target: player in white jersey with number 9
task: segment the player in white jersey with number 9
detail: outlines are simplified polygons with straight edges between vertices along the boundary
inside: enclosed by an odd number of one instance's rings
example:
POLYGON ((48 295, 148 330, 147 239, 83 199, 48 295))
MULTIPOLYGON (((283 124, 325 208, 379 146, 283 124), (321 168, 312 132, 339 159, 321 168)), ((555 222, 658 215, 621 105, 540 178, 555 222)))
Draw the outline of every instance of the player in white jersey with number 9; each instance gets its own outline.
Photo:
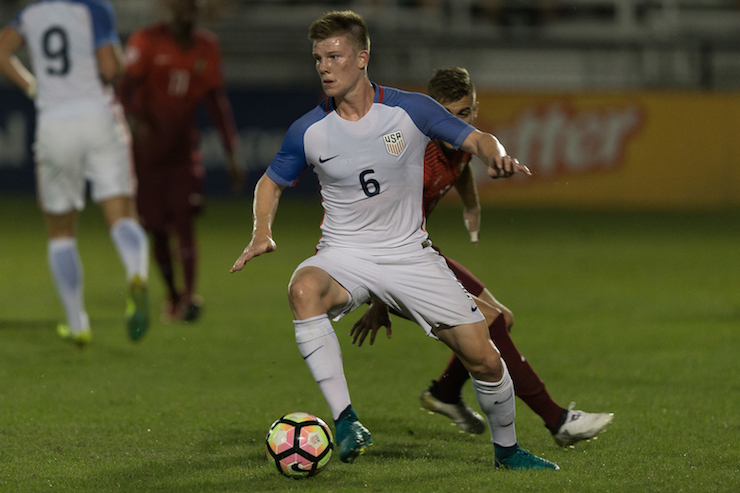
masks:
POLYGON ((230 271, 239 271, 251 258, 276 249, 271 230, 281 193, 309 167, 318 175, 325 214, 321 226, 322 235, 316 254, 299 265, 289 284, 289 299, 294 318, 295 337, 301 353, 333 414, 340 460, 350 463, 373 442, 370 433, 359 421, 351 405, 339 344, 331 322, 375 297, 418 323, 428 334, 446 343, 459 357, 471 375, 479 405, 489 421, 497 466, 513 469, 559 469, 555 464, 529 453, 518 445, 514 425, 515 407, 512 380, 492 341, 480 311, 427 238, 422 202, 425 148, 431 138, 439 138, 480 157, 489 167, 490 177, 505 177, 528 170, 509 155, 494 136, 476 129, 427 96, 372 84, 367 75, 370 41, 364 19, 352 11, 327 12, 308 28, 316 66, 327 100, 292 124, 279 152, 255 187, 253 237, 230 271))
POLYGON ((0 71, 36 102, 37 126, 34 148, 39 206, 44 213, 48 235, 48 262, 68 320, 58 326, 59 335, 84 348, 91 340, 90 324, 83 298, 83 273, 76 242, 77 215, 84 208, 86 185, 89 181, 93 201, 100 204, 112 238, 126 271, 129 287, 126 303, 126 322, 129 338, 139 340, 148 328, 148 240, 135 215, 134 195, 136 184, 130 150, 130 135, 119 105, 115 102, 111 84, 124 70, 113 8, 107 0, 45 0, 31 3, 19 11, 11 23, 0 31, 0 71), (25 68, 15 54, 25 43, 32 62, 32 72, 25 68))

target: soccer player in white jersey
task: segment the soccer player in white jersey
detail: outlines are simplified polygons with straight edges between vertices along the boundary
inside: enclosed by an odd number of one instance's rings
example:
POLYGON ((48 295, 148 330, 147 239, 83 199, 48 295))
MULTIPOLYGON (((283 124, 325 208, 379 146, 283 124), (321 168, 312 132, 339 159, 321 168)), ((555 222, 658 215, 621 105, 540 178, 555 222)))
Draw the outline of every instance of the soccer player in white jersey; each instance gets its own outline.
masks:
POLYGON ((149 256, 147 236, 135 217, 134 193, 136 184, 130 152, 130 135, 110 85, 124 70, 113 8, 109 2, 98 0, 47 0, 32 3, 20 10, 10 24, 0 31, 0 71, 36 102, 37 126, 34 148, 39 206, 44 213, 48 236, 48 261, 67 320, 58 327, 59 335, 80 347, 88 345, 91 339, 91 330, 83 295, 83 270, 76 243, 77 214, 84 209, 86 182, 90 182, 92 199, 101 206, 111 236, 125 269, 129 285, 126 303, 126 327, 131 340, 139 340, 147 330, 149 319, 147 285, 149 256), (30 54, 32 74, 14 54, 25 44, 30 54))
POLYGON ((324 217, 316 255, 299 264, 289 283, 289 301, 293 312, 296 342, 332 413, 341 461, 351 462, 373 442, 370 433, 359 421, 351 403, 338 340, 331 323, 375 297, 419 324, 428 334, 446 343, 459 357, 471 375, 477 400, 489 423, 497 466, 513 469, 558 469, 558 465, 525 451, 518 445, 514 425, 515 409, 513 388, 510 376, 492 341, 480 310, 433 247, 426 232, 422 205, 424 154, 429 139, 439 138, 480 157, 487 166, 490 177, 506 177, 529 170, 509 155, 494 136, 478 130, 452 114, 426 94, 410 93, 372 83, 367 75, 370 41, 364 19, 350 10, 327 13, 309 27, 316 68, 328 99, 290 125, 281 149, 255 187, 253 237, 230 271, 240 271, 250 259, 276 249, 271 229, 283 188, 292 185, 306 168, 312 168, 320 180, 324 217))

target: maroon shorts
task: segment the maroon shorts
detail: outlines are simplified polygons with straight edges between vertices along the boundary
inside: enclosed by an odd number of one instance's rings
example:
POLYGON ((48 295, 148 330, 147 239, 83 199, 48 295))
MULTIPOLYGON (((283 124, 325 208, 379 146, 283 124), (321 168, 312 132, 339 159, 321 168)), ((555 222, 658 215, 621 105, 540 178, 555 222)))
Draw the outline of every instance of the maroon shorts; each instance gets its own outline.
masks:
POLYGON ((203 205, 203 187, 205 171, 199 160, 194 160, 188 157, 175 160, 170 157, 165 163, 140 155, 136 155, 136 165, 138 186, 137 191, 137 206, 142 224, 149 231, 163 230, 176 221, 184 218, 188 219, 200 212, 203 205))
POLYGON ((475 296, 480 296, 483 292, 486 285, 476 278, 472 273, 459 263, 443 255, 442 255, 446 262, 449 268, 453 271, 457 278, 469 293, 475 296))

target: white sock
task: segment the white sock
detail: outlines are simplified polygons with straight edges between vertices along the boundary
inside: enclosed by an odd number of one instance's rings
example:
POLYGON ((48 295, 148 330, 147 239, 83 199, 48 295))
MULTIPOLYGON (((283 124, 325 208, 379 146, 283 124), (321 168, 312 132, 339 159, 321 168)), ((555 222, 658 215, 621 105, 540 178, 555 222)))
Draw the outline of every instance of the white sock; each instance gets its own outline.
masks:
POLYGON ((59 238, 49 240, 47 251, 48 261, 58 294, 67 315, 67 324, 73 334, 89 329, 89 320, 85 310, 83 297, 84 291, 84 280, 82 264, 79 255, 75 238, 59 238))
POLYGON ((349 391, 343 369, 342 355, 340 346, 332 325, 326 314, 302 320, 294 320, 295 336, 298 348, 330 408, 334 420, 338 419, 342 411, 350 405, 349 391))
POLYGON ((477 380, 471 376, 472 381, 479 406, 485 415, 487 419, 491 433, 493 443, 500 446, 509 447, 517 443, 514 421, 516 415, 514 387, 506 365, 502 358, 501 362, 504 367, 504 374, 500 382, 486 382, 477 380))
POLYGON ((149 248, 148 239, 146 233, 139 223, 130 218, 124 218, 117 221, 112 227, 110 231, 110 235, 115 245, 125 269, 127 278, 130 279, 137 275, 145 280, 148 278, 149 266, 149 248))

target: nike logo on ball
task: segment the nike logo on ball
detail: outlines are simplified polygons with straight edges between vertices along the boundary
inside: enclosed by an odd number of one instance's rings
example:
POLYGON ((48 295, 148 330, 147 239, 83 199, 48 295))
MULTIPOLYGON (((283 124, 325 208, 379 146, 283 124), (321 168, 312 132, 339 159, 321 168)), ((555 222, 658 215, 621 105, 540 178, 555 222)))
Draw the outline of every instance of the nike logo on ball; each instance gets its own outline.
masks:
POLYGON ((322 159, 320 155, 319 157, 319 163, 323 164, 324 163, 337 157, 339 156, 337 155, 324 159, 322 159))

